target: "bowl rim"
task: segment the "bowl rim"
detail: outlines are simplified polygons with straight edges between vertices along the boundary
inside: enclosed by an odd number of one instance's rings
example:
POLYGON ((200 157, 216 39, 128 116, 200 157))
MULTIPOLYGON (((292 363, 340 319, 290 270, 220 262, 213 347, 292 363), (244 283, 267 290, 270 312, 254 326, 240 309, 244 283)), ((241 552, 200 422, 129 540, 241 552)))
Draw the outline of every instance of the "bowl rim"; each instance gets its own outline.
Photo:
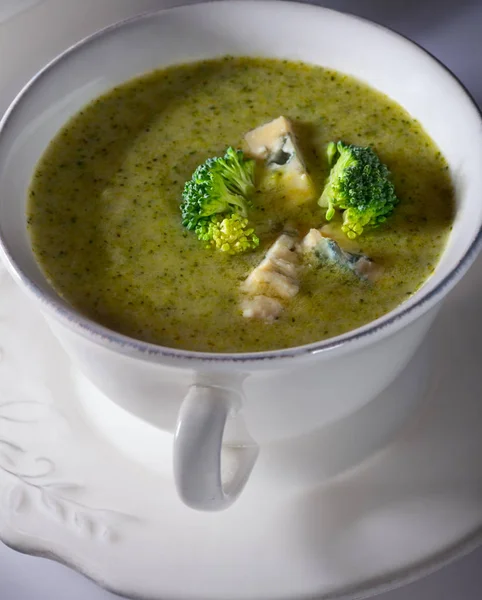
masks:
MULTIPOLYGON (((232 363, 258 363, 262 361, 277 361, 327 353, 336 349, 348 349, 367 345, 373 341, 375 336, 384 338, 414 321, 436 304, 452 289, 468 270, 482 248, 482 223, 470 245, 453 268, 431 289, 414 301, 401 304, 378 319, 333 338, 304 345, 275 350, 238 353, 199 352, 168 347, 138 340, 112 330, 83 315, 72 306, 64 302, 49 283, 55 296, 51 298, 18 266, 5 241, 0 227, 0 253, 14 279, 52 315, 75 332, 100 345, 107 346, 119 353, 147 357, 151 360, 182 360, 221 364, 232 363)), ((309 10, 319 14, 335 13, 353 21, 361 22, 365 26, 380 29, 429 58, 445 71, 447 75, 471 103, 482 124, 482 111, 470 92, 455 74, 440 60, 419 44, 391 28, 354 14, 304 2, 292 0, 204 0, 191 5, 180 5, 148 11, 113 23, 81 39, 53 58, 27 82, 13 100, 0 121, 0 146, 2 142, 2 132, 24 98, 40 79, 69 57, 98 39, 130 25, 167 13, 220 4, 234 6, 241 6, 245 9, 256 10, 262 7, 278 8, 282 4, 298 11, 309 10)))

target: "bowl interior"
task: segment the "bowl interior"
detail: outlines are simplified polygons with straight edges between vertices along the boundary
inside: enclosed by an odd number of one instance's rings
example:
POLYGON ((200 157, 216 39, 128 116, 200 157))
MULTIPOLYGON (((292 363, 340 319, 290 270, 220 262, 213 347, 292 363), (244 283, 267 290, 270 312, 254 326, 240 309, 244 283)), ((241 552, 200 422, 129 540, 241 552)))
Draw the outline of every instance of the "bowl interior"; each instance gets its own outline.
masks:
POLYGON ((277 57, 299 60, 332 68, 355 76, 390 96, 421 122, 447 159, 456 189, 457 215, 448 246, 435 274, 409 303, 413 303, 433 289, 453 270, 475 239, 482 224, 482 123, 476 107, 462 88, 444 67, 415 45, 394 33, 358 18, 329 10, 298 3, 245 0, 202 4, 163 11, 114 26, 82 43, 57 60, 30 84, 10 111, 0 135, 0 235, 8 259, 20 276, 29 279, 53 302, 62 303, 47 283, 34 258, 27 233, 25 217, 26 193, 35 165, 51 139, 66 120, 89 101, 117 84, 159 67, 229 54, 277 57))

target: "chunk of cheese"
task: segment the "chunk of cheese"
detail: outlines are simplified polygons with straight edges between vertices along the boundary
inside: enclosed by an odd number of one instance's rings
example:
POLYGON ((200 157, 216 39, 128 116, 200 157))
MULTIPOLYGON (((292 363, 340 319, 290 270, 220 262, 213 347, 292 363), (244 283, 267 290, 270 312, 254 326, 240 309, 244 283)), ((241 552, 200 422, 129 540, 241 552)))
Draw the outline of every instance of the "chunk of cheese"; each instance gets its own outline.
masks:
POLYGON ((247 133, 245 139, 250 152, 255 158, 266 161, 267 169, 277 176, 277 184, 284 188, 291 201, 296 204, 301 204, 313 200, 316 196, 316 191, 311 178, 308 173, 303 159, 300 152, 292 126, 289 120, 282 116, 273 121, 247 133))
POLYGON ((341 247, 337 241, 331 237, 324 235, 323 229, 321 230, 311 229, 299 245, 300 250, 305 253, 313 256, 321 264, 326 261, 334 264, 343 269, 347 269, 351 271, 360 279, 374 282, 383 274, 383 269, 367 256, 359 252, 351 252, 345 248, 341 247))

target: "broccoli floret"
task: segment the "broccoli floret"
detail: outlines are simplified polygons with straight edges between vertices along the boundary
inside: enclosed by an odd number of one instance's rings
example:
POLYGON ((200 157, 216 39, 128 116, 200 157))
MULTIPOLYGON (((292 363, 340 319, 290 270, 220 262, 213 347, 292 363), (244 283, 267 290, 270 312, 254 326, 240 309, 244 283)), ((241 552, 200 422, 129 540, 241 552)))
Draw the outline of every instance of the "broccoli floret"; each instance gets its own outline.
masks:
POLYGON ((195 230, 198 223, 201 219, 217 214, 236 212, 246 217, 249 205, 249 198, 254 190, 255 161, 244 158, 243 152, 228 148, 224 157, 211 158, 197 168, 189 181, 185 185, 182 197, 183 201, 181 205, 182 223, 188 230, 195 230))
POLYGON ((218 159, 218 165, 219 171, 223 178, 229 191, 233 194, 241 196, 245 198, 249 198, 255 190, 255 161, 250 159, 245 159, 243 151, 237 151, 229 146, 223 158, 218 159))
POLYGON ((255 248, 259 245, 259 241, 248 221, 248 210, 251 205, 250 198, 255 189, 255 161, 244 157, 244 153, 229 147, 223 157, 211 158, 196 169, 191 179, 185 185, 181 203, 182 223, 188 230, 194 230, 199 239, 220 250, 232 254, 243 252, 255 248))
POLYGON ((344 210, 342 229, 349 239, 353 239, 362 234, 365 227, 375 227, 386 221, 387 217, 392 213, 398 201, 393 183, 389 180, 390 174, 388 169, 379 159, 375 152, 369 147, 363 147, 352 145, 347 145, 341 141, 335 144, 334 141, 328 145, 327 156, 332 168, 322 195, 318 202, 320 206, 327 208, 326 219, 330 220, 334 217, 336 209, 344 210))
POLYGON ((234 213, 228 216, 214 215, 206 220, 201 220, 196 228, 196 233, 199 239, 208 243, 207 246, 214 248, 231 255, 242 253, 250 250, 254 250, 259 244, 259 239, 256 235, 254 229, 249 226, 248 219, 237 213, 234 213))

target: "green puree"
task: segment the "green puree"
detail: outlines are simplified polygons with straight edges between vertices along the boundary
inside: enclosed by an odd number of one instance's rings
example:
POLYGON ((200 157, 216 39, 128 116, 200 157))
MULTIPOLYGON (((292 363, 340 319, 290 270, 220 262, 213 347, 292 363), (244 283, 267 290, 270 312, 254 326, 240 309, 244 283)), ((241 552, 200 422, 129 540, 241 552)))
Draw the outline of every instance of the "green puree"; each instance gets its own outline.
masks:
POLYGON ((383 315, 408 298, 430 276, 446 244, 454 212, 453 191, 445 160, 420 125, 392 100, 350 77, 318 67, 266 59, 229 58, 195 63, 155 72, 116 88, 84 108, 58 134, 39 163, 30 191, 28 221, 35 254, 56 292, 86 315, 110 328, 133 337, 171 347, 202 351, 237 352, 270 350, 314 342, 348 331, 383 315), (239 285, 261 259, 288 219, 303 233, 324 223, 324 212, 315 202, 297 209, 281 194, 259 190, 254 199, 256 208, 252 217, 262 242, 256 253, 231 257, 203 247, 194 234, 182 228, 179 207, 183 184, 206 158, 222 154, 228 145, 242 147, 245 132, 282 115, 293 120, 311 174, 321 194, 328 169, 325 152, 327 142, 338 139, 362 145, 372 144, 391 171, 401 203, 385 225, 358 238, 361 249, 385 268, 383 277, 373 285, 360 282, 354 275, 331 268, 304 269, 300 293, 274 324, 245 319, 241 314, 239 285))

